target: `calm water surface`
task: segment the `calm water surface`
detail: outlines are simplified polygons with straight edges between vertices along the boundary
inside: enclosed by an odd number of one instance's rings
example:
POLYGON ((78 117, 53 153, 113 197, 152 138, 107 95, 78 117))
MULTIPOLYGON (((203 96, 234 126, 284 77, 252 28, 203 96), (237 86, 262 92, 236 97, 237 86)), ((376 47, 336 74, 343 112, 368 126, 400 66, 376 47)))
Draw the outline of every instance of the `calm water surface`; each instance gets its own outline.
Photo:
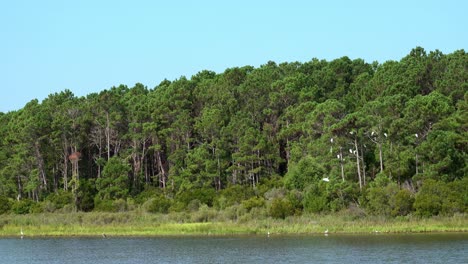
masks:
POLYGON ((257 236, 235 237, 173 237, 139 238, 28 238, 0 238, 0 263, 10 264, 21 263, 80 263, 225 263, 382 263, 468 263, 468 234, 420 234, 386 235, 382 234, 372 235, 337 235, 331 234, 327 236, 316 235, 312 236, 277 236, 265 237, 257 236))

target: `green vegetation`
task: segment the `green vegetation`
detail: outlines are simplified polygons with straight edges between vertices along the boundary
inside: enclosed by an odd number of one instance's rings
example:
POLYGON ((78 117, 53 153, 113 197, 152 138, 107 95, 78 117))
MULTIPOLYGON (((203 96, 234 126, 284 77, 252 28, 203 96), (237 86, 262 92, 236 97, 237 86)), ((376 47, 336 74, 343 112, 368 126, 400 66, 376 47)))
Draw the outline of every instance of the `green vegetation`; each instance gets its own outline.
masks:
POLYGON ((337 232, 449 230, 466 230, 466 215, 468 204, 467 150, 468 98, 468 57, 463 49, 447 55, 417 47, 401 60, 370 64, 360 59, 341 58, 331 61, 314 59, 304 63, 268 63, 258 68, 249 66, 226 69, 222 74, 204 70, 188 79, 184 77, 173 81, 165 80, 151 90, 139 83, 130 88, 123 85, 78 98, 69 90, 53 94, 41 102, 33 100, 19 110, 0 114, 0 207, 1 235, 15 234, 19 225, 39 234, 95 234, 104 231, 110 234, 169 234, 181 232, 194 233, 260 233, 265 231, 301 233, 318 232, 324 228, 337 232), (48 219, 57 219, 58 230, 48 219))
POLYGON ((149 236, 172 235, 266 235, 269 231, 271 235, 288 234, 321 234, 328 229, 330 233, 390 233, 413 232, 468 232, 467 219, 465 215, 457 215, 450 217, 433 217, 429 218, 407 217, 390 218, 378 216, 359 217, 355 212, 349 211, 337 214, 292 216, 284 219, 256 216, 257 211, 240 215, 238 220, 228 220, 229 212, 218 213, 211 209, 192 214, 185 213, 153 214, 139 212, 109 213, 86 212, 68 213, 46 213, 30 215, 5 215, 0 218, 0 236, 18 236, 21 229, 28 237, 39 236, 100 236, 104 233, 108 236, 149 236))

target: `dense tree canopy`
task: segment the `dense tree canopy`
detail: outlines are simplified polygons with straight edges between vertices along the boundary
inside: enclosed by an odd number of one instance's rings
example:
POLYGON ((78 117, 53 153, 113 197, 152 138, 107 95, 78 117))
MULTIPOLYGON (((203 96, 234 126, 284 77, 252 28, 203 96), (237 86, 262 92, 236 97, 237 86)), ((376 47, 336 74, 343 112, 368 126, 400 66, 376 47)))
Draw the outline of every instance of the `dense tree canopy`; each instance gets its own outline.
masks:
POLYGON ((1 214, 27 204, 31 209, 16 211, 23 213, 32 212, 35 205, 53 202, 56 210, 67 206, 76 210, 115 210, 115 202, 128 203, 133 198, 137 204, 152 200, 151 211, 189 210, 198 203, 221 208, 244 201, 246 208, 269 206, 273 216, 283 217, 305 211, 317 212, 343 209, 352 204, 365 208, 370 213, 396 215, 415 213, 422 215, 447 214, 467 211, 467 144, 468 56, 463 49, 447 55, 436 50, 428 53, 418 46, 401 60, 370 64, 360 59, 341 58, 331 61, 314 59, 304 63, 268 63, 257 68, 250 66, 231 68, 222 73, 202 71, 188 79, 184 77, 173 81, 164 80, 152 90, 139 83, 132 87, 120 86, 78 98, 69 90, 53 94, 41 102, 33 100, 19 110, 0 114, 0 188, 1 214))

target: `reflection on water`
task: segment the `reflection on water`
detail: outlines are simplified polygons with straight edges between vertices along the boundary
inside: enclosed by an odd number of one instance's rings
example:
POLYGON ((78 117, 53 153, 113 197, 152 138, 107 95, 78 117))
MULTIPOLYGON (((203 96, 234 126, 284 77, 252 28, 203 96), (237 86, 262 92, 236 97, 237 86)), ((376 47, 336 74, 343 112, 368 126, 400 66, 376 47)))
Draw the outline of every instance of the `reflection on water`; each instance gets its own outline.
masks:
POLYGON ((139 238, 36 238, 32 239, 8 238, 0 239, 0 263, 144 263, 348 263, 465 263, 468 258, 468 234, 436 234, 362 235, 296 236, 279 236, 201 237, 173 237, 139 238))

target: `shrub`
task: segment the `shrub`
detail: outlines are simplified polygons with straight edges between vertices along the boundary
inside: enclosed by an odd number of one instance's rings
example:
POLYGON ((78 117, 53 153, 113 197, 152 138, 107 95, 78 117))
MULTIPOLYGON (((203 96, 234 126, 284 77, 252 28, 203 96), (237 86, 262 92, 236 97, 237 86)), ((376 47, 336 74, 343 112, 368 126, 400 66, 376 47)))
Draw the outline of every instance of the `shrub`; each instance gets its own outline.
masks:
POLYGON ((198 199, 194 199, 192 200, 188 203, 187 208, 189 211, 194 212, 198 211, 200 207, 202 204, 198 199))
POLYGON ((11 209, 15 214, 27 214, 31 212, 31 207, 32 207, 34 203, 32 200, 28 199, 22 199, 24 200, 17 201, 14 203, 11 209))
POLYGON ((146 212, 155 213, 168 213, 171 206, 171 200, 161 195, 158 196, 154 197, 153 197, 148 200, 143 204, 143 208, 146 212))
POLYGON ((5 196, 0 196, 0 214, 4 214, 9 212, 11 208, 11 204, 8 198, 4 197, 5 196))
POLYGON ((366 194, 367 204, 367 208, 370 213, 378 215, 390 215, 392 210, 390 202, 398 191, 398 186, 393 182, 388 184, 385 186, 379 185, 375 185, 367 190, 366 194))
POLYGON ((70 192, 68 192, 61 190, 56 193, 51 193, 46 199, 46 201, 49 201, 55 205, 55 209, 60 209, 64 207, 65 205, 69 204, 73 204, 73 194, 70 192))
POLYGON ((279 218, 284 219, 288 216, 289 216, 293 215, 295 211, 293 206, 290 202, 290 201, 286 199, 277 198, 272 201, 272 202, 269 209, 269 215, 274 218, 279 218))
POLYGON ((392 216, 403 216, 409 214, 413 210, 413 206, 414 200, 410 191, 405 189, 401 189, 392 197, 390 203, 392 208, 391 213, 392 216))
POLYGON ((95 207, 94 208, 95 211, 106 212, 115 212, 119 211, 119 210, 118 206, 114 203, 114 201, 106 199, 104 200, 99 199, 99 197, 96 197, 94 200, 95 207))
POLYGON ((118 199, 112 202, 114 207, 117 212, 122 212, 127 211, 128 207, 126 202, 127 201, 122 199, 118 199))
POLYGON ((416 195, 414 206, 417 214, 425 217, 442 214, 449 215, 454 215, 452 213, 464 211, 463 204, 463 193, 459 193, 459 189, 457 187, 457 183, 451 183, 447 184, 441 181, 437 181, 430 179, 426 179, 423 183, 421 188, 416 195))
POLYGON ((202 204, 204 205, 201 205, 196 213, 192 214, 192 221, 195 222, 207 222, 212 220, 215 219, 216 215, 216 213, 213 209, 209 208, 206 204, 202 204))
POLYGON ((288 200, 291 204, 294 209, 294 215, 299 215, 302 213, 303 207, 303 193, 297 190, 292 190, 287 194, 287 198, 288 200))
POLYGON ((154 197, 158 197, 161 195, 163 195, 161 188, 157 188, 152 186, 146 186, 144 190, 138 194, 135 198, 135 202, 138 204, 142 205, 143 204, 150 199, 154 197))
POLYGON ((321 184, 313 184, 308 186, 305 191, 304 200, 303 199, 304 210, 308 212, 316 213, 328 210, 328 201, 326 193, 325 194, 324 189, 319 186, 321 184))
POLYGON ((178 193, 176 196, 176 200, 188 206, 189 203, 193 200, 197 200, 202 204, 206 204, 211 207, 216 196, 216 191, 212 188, 200 188, 198 189, 193 189, 178 193))
POLYGON ((285 183, 288 188, 302 190, 308 185, 313 183, 322 178, 325 174, 325 170, 323 166, 313 158, 310 156, 306 156, 300 160, 296 163, 291 164, 290 168, 288 172, 284 177, 285 183))
POLYGON ((220 208, 225 208, 236 204, 240 204, 243 200, 246 200, 256 195, 253 189, 249 188, 245 188, 244 186, 238 185, 231 185, 225 189, 220 192, 218 196, 218 199, 216 199, 215 207, 220 208))
POLYGON ((249 212, 254 208, 258 207, 262 207, 265 206, 265 200, 262 198, 257 197, 253 197, 247 200, 242 201, 242 206, 249 212))

